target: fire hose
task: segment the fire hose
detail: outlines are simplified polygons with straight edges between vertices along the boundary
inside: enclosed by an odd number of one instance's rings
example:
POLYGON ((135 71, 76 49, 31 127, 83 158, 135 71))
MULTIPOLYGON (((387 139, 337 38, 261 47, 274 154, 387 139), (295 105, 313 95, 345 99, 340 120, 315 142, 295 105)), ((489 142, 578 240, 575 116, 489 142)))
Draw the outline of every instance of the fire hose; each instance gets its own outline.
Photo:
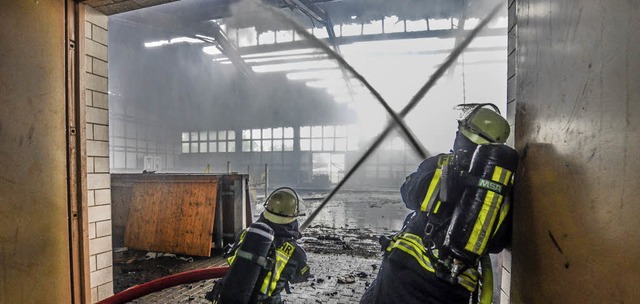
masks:
POLYGON ((164 277, 145 283, 131 287, 110 297, 98 302, 97 304, 118 304, 125 303, 144 296, 164 289, 184 284, 192 283, 203 280, 219 278, 223 277, 227 272, 229 268, 227 265, 222 267, 207 268, 184 272, 164 277))

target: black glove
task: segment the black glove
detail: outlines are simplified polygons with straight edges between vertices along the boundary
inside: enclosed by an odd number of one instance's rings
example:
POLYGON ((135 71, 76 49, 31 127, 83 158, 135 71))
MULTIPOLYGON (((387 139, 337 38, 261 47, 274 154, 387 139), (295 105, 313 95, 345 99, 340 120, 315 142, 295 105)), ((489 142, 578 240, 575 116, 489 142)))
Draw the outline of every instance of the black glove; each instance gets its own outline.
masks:
POLYGON ((381 251, 385 251, 390 245, 393 240, 393 238, 388 236, 381 235, 378 240, 381 246, 381 251))

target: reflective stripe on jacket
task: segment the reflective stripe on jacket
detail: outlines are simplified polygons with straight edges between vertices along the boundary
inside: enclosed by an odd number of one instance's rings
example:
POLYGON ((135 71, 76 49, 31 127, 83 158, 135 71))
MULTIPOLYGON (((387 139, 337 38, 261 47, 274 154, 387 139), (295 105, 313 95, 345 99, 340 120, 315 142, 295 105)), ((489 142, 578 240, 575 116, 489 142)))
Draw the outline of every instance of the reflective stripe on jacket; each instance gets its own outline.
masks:
MULTIPOLYGON (((288 282, 295 283, 305 281, 309 275, 309 268, 306 262, 306 254, 302 248, 293 240, 285 240, 276 238, 273 243, 281 245, 274 250, 270 251, 269 257, 271 261, 269 268, 262 271, 254 288, 255 298, 258 303, 280 303, 280 294, 288 282)), ((229 265, 233 264, 237 254, 238 249, 244 240, 246 230, 243 230, 238 237, 234 246, 232 255, 227 258, 229 265)))
MULTIPOLYGON (((407 255, 421 266, 422 270, 431 273, 436 273, 428 256, 421 237, 412 233, 404 232, 395 237, 387 249, 389 253, 396 251, 396 254, 403 254, 407 255)), ((466 289, 470 291, 474 291, 477 285, 479 273, 476 269, 470 268, 458 276, 458 283, 466 289)))
POLYGON ((276 249, 275 262, 273 269, 267 273, 263 281, 259 292, 269 297, 271 296, 276 288, 277 283, 280 279, 282 273, 294 252, 295 248, 293 245, 288 242, 284 242, 280 247, 276 249))

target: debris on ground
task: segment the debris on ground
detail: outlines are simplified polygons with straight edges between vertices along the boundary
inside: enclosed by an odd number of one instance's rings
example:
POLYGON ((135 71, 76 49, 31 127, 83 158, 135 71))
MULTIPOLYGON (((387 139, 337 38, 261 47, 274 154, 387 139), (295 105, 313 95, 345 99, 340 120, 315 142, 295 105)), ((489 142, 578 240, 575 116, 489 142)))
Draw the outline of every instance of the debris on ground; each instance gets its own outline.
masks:
MULTIPOLYGON (((338 194, 309 227, 302 232, 304 236, 298 241, 307 253, 308 263, 311 269, 311 275, 308 281, 291 285, 291 294, 283 294, 283 299, 292 303, 358 303, 361 296, 377 275, 382 253, 378 239, 380 235, 392 235, 400 229, 407 211, 397 193, 369 193, 338 194)), ((164 276, 189 270, 226 265, 226 261, 218 253, 209 258, 185 256, 168 256, 156 253, 148 253, 154 257, 146 260, 148 251, 125 250, 114 253, 114 292, 118 292, 132 286, 153 280, 164 276)), ((204 294, 212 288, 214 280, 204 280, 199 282, 177 286, 155 293, 134 301, 133 303, 163 304, 184 303, 211 303, 204 299, 204 294)), ((320 200, 308 199, 306 212, 313 210, 320 200)), ((260 212, 253 212, 254 216, 258 216, 260 212)), ((323 195, 315 194, 319 199, 323 195)), ((299 218, 301 224, 305 218, 299 218)))
POLYGON ((304 237, 299 240, 300 243, 307 252, 327 254, 338 254, 371 258, 379 256, 380 250, 380 245, 378 244, 377 237, 373 231, 369 229, 335 228, 330 228, 319 226, 313 226, 304 231, 304 237))
POLYGON ((154 280, 166 276, 184 271, 197 269, 206 267, 204 263, 210 264, 215 263, 220 265, 225 264, 224 259, 220 257, 214 258, 182 256, 171 254, 132 250, 113 252, 114 294, 130 287, 154 280))
POLYGON ((147 252, 144 259, 147 260, 154 259, 160 257, 176 258, 176 254, 168 253, 149 252, 147 252))
POLYGON ((364 272, 361 271, 361 272, 356 273, 355 275, 360 278, 367 278, 368 276, 368 274, 364 272))
POLYGON ((356 280, 354 276, 352 275, 345 275, 337 278, 337 283, 342 284, 350 284, 355 283, 356 280))

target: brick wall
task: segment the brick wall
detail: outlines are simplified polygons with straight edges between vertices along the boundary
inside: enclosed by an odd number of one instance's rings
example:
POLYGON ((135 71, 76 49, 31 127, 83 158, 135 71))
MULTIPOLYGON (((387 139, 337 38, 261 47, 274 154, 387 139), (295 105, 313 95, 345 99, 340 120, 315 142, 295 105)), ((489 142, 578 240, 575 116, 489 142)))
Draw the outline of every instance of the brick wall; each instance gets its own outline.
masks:
POLYGON ((113 294, 112 242, 111 231, 111 202, 109 164, 109 142, 108 83, 107 57, 108 51, 108 17, 86 5, 85 35, 86 57, 85 92, 86 96, 87 170, 89 242, 91 299, 92 303, 99 301, 113 294))

